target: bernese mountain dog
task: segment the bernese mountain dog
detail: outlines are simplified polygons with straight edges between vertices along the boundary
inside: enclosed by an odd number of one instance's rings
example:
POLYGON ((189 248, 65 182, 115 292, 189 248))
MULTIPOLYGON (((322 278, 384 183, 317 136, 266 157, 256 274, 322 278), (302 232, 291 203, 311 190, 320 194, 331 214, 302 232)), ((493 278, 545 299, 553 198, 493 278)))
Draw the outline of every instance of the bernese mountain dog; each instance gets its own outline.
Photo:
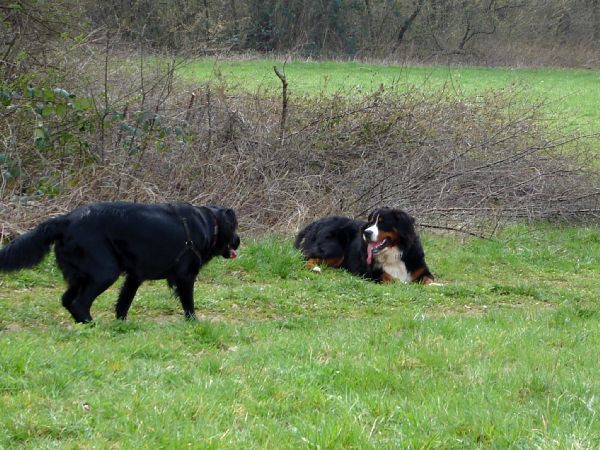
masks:
POLYGON ((321 265, 336 268, 343 268, 354 274, 379 282, 401 281, 406 282, 432 283, 434 278, 425 261, 424 252, 414 226, 414 219, 402 210, 381 207, 370 214, 367 222, 339 216, 324 217, 308 225, 298 233, 294 246, 301 251, 306 259, 308 268, 319 272, 321 265))

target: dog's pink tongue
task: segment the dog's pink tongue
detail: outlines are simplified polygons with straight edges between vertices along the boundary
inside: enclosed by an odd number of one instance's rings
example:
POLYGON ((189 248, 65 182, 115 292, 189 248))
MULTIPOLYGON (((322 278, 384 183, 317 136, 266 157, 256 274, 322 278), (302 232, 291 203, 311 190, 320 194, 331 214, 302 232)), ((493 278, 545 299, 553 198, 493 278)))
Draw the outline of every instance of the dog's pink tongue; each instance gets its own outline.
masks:
POLYGON ((230 258, 233 259, 237 258, 237 254, 236 250, 232 249, 230 249, 230 258))
POLYGON ((369 242, 367 246, 367 264, 370 265, 372 264, 373 254, 373 250, 377 245, 377 243, 369 242))

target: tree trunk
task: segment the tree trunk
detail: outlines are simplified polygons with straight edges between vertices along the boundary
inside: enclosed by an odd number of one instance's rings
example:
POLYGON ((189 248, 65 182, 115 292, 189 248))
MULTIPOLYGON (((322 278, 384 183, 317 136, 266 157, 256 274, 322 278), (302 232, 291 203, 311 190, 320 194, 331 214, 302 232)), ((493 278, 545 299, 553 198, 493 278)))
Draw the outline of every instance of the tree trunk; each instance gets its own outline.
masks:
POLYGON ((235 0, 230 0, 230 4, 232 17, 233 21, 233 31, 236 37, 239 37, 239 33, 238 20, 239 22, 238 16, 236 2, 235 0))
POLYGON ((424 0, 418 0, 417 5, 416 3, 415 8, 410 16, 405 20, 400 29, 398 33, 396 48, 401 44, 405 34, 409 29, 419 14, 424 4, 424 0))
POLYGON ((205 36, 206 44, 209 45, 210 39, 210 18, 207 0, 203 0, 205 15, 205 36))
POLYGON ((370 1, 368 0, 364 0, 366 11, 366 17, 367 31, 366 29, 367 40, 368 44, 371 44, 372 34, 372 18, 370 5, 370 1))
POLYGON ((596 43, 600 43, 600 0, 590 0, 591 2, 592 13, 593 29, 593 41, 596 43))

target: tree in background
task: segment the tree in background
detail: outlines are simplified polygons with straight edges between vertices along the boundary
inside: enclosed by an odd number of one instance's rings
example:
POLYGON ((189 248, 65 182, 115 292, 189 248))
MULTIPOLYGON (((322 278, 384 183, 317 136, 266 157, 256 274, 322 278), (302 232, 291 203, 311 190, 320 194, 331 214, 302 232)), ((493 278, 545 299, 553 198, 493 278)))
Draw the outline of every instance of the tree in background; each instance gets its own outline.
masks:
POLYGON ((287 52, 318 57, 345 56, 426 60, 442 57, 456 58, 478 63, 497 62, 508 64, 512 61, 547 61, 551 64, 573 65, 585 60, 587 64, 598 64, 600 43, 600 0, 263 0, 107 0, 103 2, 88 0, 59 0, 51 2, 36 0, 19 0, 0 6, 2 41, 0 45, 3 69, 9 75, 16 67, 40 58, 42 43, 52 44, 53 37, 72 33, 71 29, 103 29, 136 45, 143 41, 152 48, 169 50, 192 55, 221 53, 230 51, 287 52))

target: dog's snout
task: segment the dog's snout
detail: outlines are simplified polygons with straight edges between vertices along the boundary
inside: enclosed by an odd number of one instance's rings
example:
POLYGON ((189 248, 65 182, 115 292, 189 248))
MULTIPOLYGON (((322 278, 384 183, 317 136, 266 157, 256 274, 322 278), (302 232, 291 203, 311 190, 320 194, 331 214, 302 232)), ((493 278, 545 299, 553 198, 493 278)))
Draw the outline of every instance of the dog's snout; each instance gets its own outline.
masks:
POLYGON ((369 240, 371 239, 373 235, 373 231, 369 229, 365 229, 363 232, 364 237, 369 240))

